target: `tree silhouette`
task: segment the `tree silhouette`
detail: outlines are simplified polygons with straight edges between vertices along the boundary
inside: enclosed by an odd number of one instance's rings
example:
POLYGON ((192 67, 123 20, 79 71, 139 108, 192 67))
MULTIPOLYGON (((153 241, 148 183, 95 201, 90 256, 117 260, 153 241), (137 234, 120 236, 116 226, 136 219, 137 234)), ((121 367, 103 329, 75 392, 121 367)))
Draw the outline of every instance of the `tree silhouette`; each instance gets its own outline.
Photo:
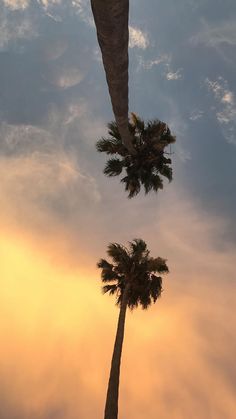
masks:
POLYGON ((104 419, 117 419, 118 415, 118 405, 119 385, 120 367, 126 312, 128 306, 132 310, 140 305, 145 310, 160 297, 162 290, 162 277, 156 274, 161 274, 168 273, 168 268, 166 264, 166 260, 160 257, 154 258, 149 255, 150 253, 145 242, 141 239, 135 239, 126 247, 117 243, 112 243, 108 245, 107 253, 113 261, 111 263, 104 259, 102 259, 98 262, 98 266, 101 270, 101 278, 104 285, 102 289, 104 293, 108 293, 116 296, 116 303, 120 309, 116 336, 111 365, 105 408, 105 412, 104 419))
POLYGON ((109 138, 103 138, 98 141, 96 145, 99 152, 104 152, 109 155, 117 155, 108 160, 105 167, 104 172, 108 177, 118 176, 125 170, 125 176, 120 180, 125 184, 125 188, 128 192, 128 197, 131 198, 139 193, 142 185, 143 185, 146 194, 152 190, 156 192, 163 187, 163 176, 171 182, 172 178, 171 158, 166 157, 165 148, 169 145, 175 142, 175 139, 166 123, 156 120, 150 121, 146 123, 136 115, 132 113, 132 121, 129 125, 129 129, 132 139, 132 143, 136 153, 131 155, 123 143, 116 123, 112 122, 108 124, 108 130, 109 138))

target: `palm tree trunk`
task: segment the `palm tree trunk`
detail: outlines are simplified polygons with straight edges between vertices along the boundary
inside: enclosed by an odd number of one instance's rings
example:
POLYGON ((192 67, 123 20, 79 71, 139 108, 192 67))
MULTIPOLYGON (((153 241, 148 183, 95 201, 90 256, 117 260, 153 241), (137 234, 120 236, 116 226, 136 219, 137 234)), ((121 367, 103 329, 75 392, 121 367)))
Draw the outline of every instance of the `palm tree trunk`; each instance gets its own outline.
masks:
POLYGON ((121 304, 119 316, 116 336, 111 365, 109 381, 106 400, 105 409, 104 419, 118 419, 118 405, 119 387, 120 365, 121 361, 122 347, 124 335, 125 319, 126 315, 127 303, 127 297, 129 289, 129 286, 126 286, 123 296, 121 304))
POLYGON ((129 8, 129 0, 91 0, 91 5, 97 32, 98 41, 101 49, 103 62, 113 110, 118 128, 123 142, 126 148, 133 154, 134 150, 132 143, 132 138, 128 128, 128 48, 129 32, 128 28, 129 8))

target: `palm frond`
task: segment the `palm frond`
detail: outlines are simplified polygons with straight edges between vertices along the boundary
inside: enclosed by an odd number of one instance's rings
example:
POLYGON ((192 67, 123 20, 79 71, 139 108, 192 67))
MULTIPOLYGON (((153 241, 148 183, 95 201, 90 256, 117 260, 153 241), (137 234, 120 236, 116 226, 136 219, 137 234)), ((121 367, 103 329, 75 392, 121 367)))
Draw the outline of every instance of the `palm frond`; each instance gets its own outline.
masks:
POLYGON ((173 161, 169 158, 166 158, 163 154, 162 159, 162 163, 165 164, 171 164, 172 162, 173 161))
POLYGON ((172 181, 173 177, 173 172, 172 168, 165 164, 164 164, 160 170, 159 171, 161 175, 165 177, 170 181, 172 181))
POLYGON ((107 124, 108 130, 109 135, 110 135, 115 139, 119 140, 120 142, 122 141, 119 131, 117 124, 115 121, 112 121, 107 124))
POLYGON ((106 283, 107 282, 111 282, 119 280, 119 276, 115 271, 106 269, 103 269, 101 273, 101 276, 102 282, 106 283))
POLYGON ((113 265, 106 260, 102 258, 101 258, 97 264, 97 267, 103 269, 113 269, 113 265))
POLYGON ((166 124, 166 130, 163 135, 163 139, 165 139, 168 143, 169 144, 175 143, 176 141, 176 136, 173 136, 171 133, 170 129, 166 124))
POLYGON ((160 189, 163 189, 163 182, 159 175, 158 174, 150 173, 147 172, 142 175, 142 182, 144 186, 145 194, 149 193, 152 189, 156 192, 160 189))
POLYGON ((160 257, 155 258, 151 257, 150 257, 147 263, 147 270, 150 272, 167 273, 169 272, 166 262, 166 259, 164 259, 160 257))
POLYGON ((131 242, 129 242, 130 247, 132 255, 135 259, 141 259, 144 255, 147 256, 147 246, 144 240, 140 239, 135 239, 131 242))
POLYGON ((154 275, 151 276, 150 287, 150 292, 151 298, 152 298, 154 303, 156 302, 157 298, 159 298, 161 296, 162 290, 162 278, 158 276, 154 275))
POLYGON ((153 119, 155 120, 150 121, 146 124, 145 131, 145 136, 147 140, 152 141, 161 136, 165 128, 165 124, 159 120, 157 119, 153 119))
POLYGON ((115 284, 111 284, 113 285, 106 285, 102 287, 102 291, 105 295, 105 293, 109 293, 109 295, 111 295, 115 294, 118 290, 117 285, 115 284))
POLYGON ((128 175, 121 179, 121 182, 125 183, 125 190, 129 192, 128 197, 129 198, 131 198, 138 194, 141 188, 141 185, 139 180, 136 176, 132 176, 128 175))
POLYGON ((108 160, 104 169, 104 174, 110 177, 112 176, 116 176, 120 175, 123 169, 123 161, 117 158, 113 158, 109 160, 108 160))
POLYGON ((159 175, 155 174, 152 174, 150 180, 151 187, 156 193, 159 189, 163 189, 163 182, 159 175))
POLYGON ((134 113, 131 112, 131 122, 133 126, 135 129, 136 130, 141 134, 144 132, 145 126, 144 121, 138 116, 134 113))
POLYGON ((115 154, 119 153, 122 149, 123 146, 122 145, 121 141, 119 141, 115 139, 109 139, 103 138, 99 140, 98 140, 96 144, 96 148, 98 152, 104 152, 109 155, 110 154, 115 154))
POLYGON ((97 267, 101 269, 101 276, 102 282, 110 282, 115 281, 120 279, 120 277, 118 273, 114 270, 114 265, 108 262, 104 259, 100 259, 100 260, 97 265, 97 267))
POLYGON ((148 308, 151 304, 152 300, 151 299, 150 293, 148 288, 144 290, 142 291, 144 292, 140 293, 139 299, 139 303, 144 310, 148 308))
POLYGON ((115 263, 120 264, 122 265, 120 266, 126 267, 130 262, 130 257, 126 248, 123 246, 117 243, 110 243, 108 246, 107 252, 110 257, 112 258, 115 263))

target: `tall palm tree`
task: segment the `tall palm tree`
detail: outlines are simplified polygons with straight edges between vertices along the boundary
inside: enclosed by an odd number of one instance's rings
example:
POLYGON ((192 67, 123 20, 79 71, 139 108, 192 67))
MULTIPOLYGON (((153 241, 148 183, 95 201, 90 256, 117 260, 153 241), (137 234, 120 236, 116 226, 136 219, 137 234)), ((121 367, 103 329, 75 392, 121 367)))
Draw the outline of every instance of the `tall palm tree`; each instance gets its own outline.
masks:
POLYGON ((168 273, 168 269, 165 259, 159 257, 155 258, 149 256, 149 251, 145 242, 140 239, 135 239, 126 247, 116 243, 109 244, 107 252, 112 259, 112 263, 102 258, 98 263, 98 267, 102 269, 101 274, 102 282, 105 284, 102 289, 104 293, 108 293, 116 296, 116 303, 120 309, 116 336, 112 360, 106 400, 104 419, 117 419, 118 415, 118 401, 119 385, 120 367, 125 321, 127 306, 132 310, 140 305, 145 310, 160 297, 162 290, 162 277, 155 274, 161 274, 168 273))
POLYGON ((91 0, 91 5, 97 32, 97 36, 100 47, 110 95, 115 118, 123 143, 130 153, 134 153, 131 136, 128 127, 128 46, 129 32, 128 28, 129 8, 129 0, 91 0))
POLYGON ((107 176, 119 176, 123 170, 127 173, 121 180, 125 185, 125 189, 129 192, 128 197, 131 198, 139 193, 143 184, 146 194, 151 190, 157 191, 163 188, 163 177, 166 177, 170 182, 172 179, 171 159, 165 155, 169 154, 164 151, 167 146, 175 142, 175 138, 172 134, 167 124, 158 120, 149 121, 146 125, 143 120, 133 113, 131 121, 128 126, 132 139, 133 146, 136 152, 135 154, 131 154, 123 144, 116 122, 112 122, 108 124, 108 128, 109 138, 103 138, 98 141, 96 145, 99 152, 104 152, 109 155, 114 155, 119 156, 110 158, 107 162, 104 171, 107 176))

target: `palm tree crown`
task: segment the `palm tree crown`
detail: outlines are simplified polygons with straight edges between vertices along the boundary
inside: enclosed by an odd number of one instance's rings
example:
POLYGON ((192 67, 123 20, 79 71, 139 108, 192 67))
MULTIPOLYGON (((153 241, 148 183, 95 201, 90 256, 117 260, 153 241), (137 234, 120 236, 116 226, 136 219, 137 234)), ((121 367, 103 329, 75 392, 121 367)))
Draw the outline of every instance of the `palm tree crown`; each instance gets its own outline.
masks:
POLYGON ((96 147, 99 152, 104 152, 109 155, 116 155, 120 156, 111 158, 107 161, 104 172, 108 176, 117 176, 121 174, 124 168, 126 172, 126 176, 121 179, 121 182, 125 183, 125 189, 129 192, 128 197, 131 198, 139 193, 142 184, 146 194, 152 190, 156 192, 163 187, 163 181, 162 176, 171 181, 172 177, 171 159, 166 157, 164 150, 170 144, 175 142, 175 139, 166 123, 158 120, 153 120, 146 123, 135 114, 131 114, 133 119, 129 123, 129 130, 132 136, 135 153, 131 154, 123 144, 116 122, 112 122, 108 124, 108 128, 109 138, 102 138, 97 142, 96 147))
POLYGON ((162 278, 158 274, 168 273, 168 268, 166 264, 166 260, 160 257, 154 258, 149 256, 149 251, 145 242, 140 239, 135 239, 126 247, 117 243, 111 243, 108 247, 107 253, 111 257, 113 264, 102 258, 97 265, 102 269, 101 275, 102 281, 105 285, 103 287, 103 293, 116 294, 116 302, 120 307, 125 288, 128 286, 127 305, 131 310, 139 305, 145 310, 160 297, 162 290, 162 278))

